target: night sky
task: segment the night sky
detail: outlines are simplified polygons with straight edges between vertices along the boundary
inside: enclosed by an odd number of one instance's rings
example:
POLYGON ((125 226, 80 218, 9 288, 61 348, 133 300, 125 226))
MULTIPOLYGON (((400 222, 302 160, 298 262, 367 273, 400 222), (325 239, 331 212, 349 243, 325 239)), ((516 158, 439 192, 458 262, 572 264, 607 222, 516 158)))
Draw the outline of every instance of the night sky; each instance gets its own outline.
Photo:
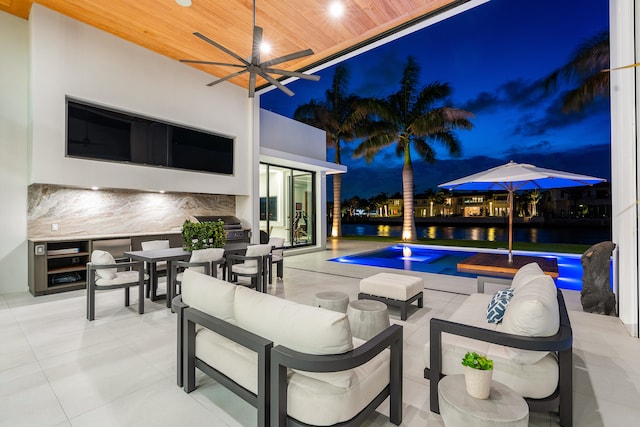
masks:
MULTIPOLYGON (((412 152, 416 193, 436 188, 438 184, 505 163, 510 160, 611 179, 609 98, 598 100, 582 113, 564 114, 560 108, 560 97, 569 85, 561 85, 558 91, 548 94, 539 89, 539 82, 551 72, 565 64, 579 46, 609 27, 608 0, 493 0, 471 10, 345 61, 350 73, 349 92, 364 97, 384 97, 397 91, 407 57, 412 54, 421 66, 420 84, 426 85, 435 81, 448 82, 453 89, 448 105, 474 112, 473 130, 456 132, 462 147, 462 157, 451 159, 447 152, 436 144, 437 162, 429 165, 412 152)), ((342 160, 349 172, 343 177, 342 200, 355 196, 367 198, 382 192, 389 194, 402 191, 402 159, 396 156, 394 145, 380 152, 371 163, 351 157, 357 142, 343 145, 342 160)), ((297 106, 315 99, 322 99, 332 80, 335 66, 315 73, 321 76, 320 82, 297 81, 287 85, 297 94, 292 98, 274 89, 260 97, 261 107, 291 118, 297 106)), ((333 161, 333 152, 329 149, 326 160, 333 161)), ((332 194, 330 179, 328 194, 332 194)))

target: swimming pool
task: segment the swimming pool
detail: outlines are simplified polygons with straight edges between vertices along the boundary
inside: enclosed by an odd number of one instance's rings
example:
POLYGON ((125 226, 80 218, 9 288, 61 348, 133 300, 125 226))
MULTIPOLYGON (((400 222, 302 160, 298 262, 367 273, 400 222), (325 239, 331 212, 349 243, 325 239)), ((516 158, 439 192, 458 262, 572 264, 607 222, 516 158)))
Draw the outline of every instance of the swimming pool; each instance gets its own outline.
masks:
MULTIPOLYGON (((385 248, 331 259, 332 262, 346 263, 415 271, 475 278, 476 274, 457 272, 457 263, 479 252, 479 249, 455 248, 440 246, 434 246, 399 244, 385 248)), ((573 290, 581 290, 583 269, 581 263, 581 255, 554 253, 543 253, 524 251, 513 251, 514 254, 556 258, 558 266, 558 278, 554 279, 559 288, 573 290)), ((483 249, 482 252, 497 253, 504 254, 506 251, 483 249)))

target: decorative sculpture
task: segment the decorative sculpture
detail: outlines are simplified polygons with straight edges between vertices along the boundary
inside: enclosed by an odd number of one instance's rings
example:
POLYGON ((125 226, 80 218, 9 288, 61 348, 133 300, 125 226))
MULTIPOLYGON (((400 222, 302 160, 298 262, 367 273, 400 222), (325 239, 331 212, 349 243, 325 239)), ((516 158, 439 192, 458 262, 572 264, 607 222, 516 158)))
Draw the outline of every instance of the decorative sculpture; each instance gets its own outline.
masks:
POLYGON ((581 256, 581 261, 583 268, 583 272, 581 296, 581 303, 583 307, 583 311, 588 312, 608 315, 615 310, 616 304, 615 294, 611 291, 610 280, 610 259, 616 244, 610 241, 605 241, 592 246, 581 256))

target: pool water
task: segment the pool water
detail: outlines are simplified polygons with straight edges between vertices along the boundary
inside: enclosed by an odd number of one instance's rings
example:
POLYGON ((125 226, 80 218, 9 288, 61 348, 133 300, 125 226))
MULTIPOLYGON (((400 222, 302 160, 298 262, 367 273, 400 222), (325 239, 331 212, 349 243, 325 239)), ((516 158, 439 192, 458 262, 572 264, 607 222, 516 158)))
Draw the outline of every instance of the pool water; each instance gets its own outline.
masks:
MULTIPOLYGON (((457 264, 467 258, 477 253, 478 249, 453 248, 438 246, 399 244, 382 249, 335 258, 329 261, 350 264, 355 264, 431 273, 473 278, 478 276, 475 274, 457 271, 457 264)), ((557 258, 558 270, 558 277, 554 280, 560 289, 581 290, 583 269, 581 263, 581 255, 554 253, 543 253, 519 251, 514 251, 515 254, 553 258, 557 258)), ((485 250, 481 252, 492 252, 504 254, 504 251, 485 250)))

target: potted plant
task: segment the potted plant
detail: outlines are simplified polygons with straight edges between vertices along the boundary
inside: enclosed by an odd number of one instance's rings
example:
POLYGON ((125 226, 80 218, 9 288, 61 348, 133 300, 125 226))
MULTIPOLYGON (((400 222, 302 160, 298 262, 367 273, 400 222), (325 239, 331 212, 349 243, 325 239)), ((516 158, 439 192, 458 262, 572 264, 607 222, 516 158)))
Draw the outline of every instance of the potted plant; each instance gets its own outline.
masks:
POLYGON ((192 222, 187 219, 184 223, 182 227, 183 248, 188 251, 192 251, 200 249, 213 248, 221 248, 225 246, 226 240, 226 235, 223 227, 224 221, 210 222, 192 222))
POLYGON ((493 361, 484 356, 474 352, 467 352, 461 361, 464 368, 466 391, 472 396, 479 399, 487 399, 490 393, 491 381, 493 369, 493 361))

